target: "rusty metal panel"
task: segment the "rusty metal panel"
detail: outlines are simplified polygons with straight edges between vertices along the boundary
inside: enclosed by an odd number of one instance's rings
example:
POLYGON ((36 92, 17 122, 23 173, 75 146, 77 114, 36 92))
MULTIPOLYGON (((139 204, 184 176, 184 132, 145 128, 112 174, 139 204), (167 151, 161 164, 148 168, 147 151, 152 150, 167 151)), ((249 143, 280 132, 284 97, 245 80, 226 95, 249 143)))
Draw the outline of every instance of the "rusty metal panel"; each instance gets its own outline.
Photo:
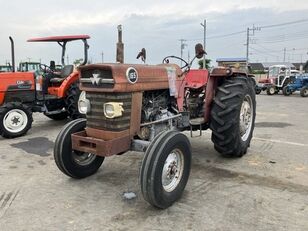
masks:
POLYGON ((122 131, 120 132, 116 132, 104 130, 87 127, 85 128, 87 136, 96 138, 98 139, 109 140, 125 136, 128 136, 130 134, 129 131, 129 130, 122 131))
POLYGON ((104 140, 91 137, 87 137, 87 135, 85 131, 81 131, 83 132, 79 132, 72 134, 72 148, 79 151, 92 153, 97 155, 99 156, 103 156, 105 157, 115 155, 129 150, 131 145, 131 140, 129 135, 127 136, 117 138, 107 141, 104 140))
POLYGON ((246 75, 246 76, 248 75, 247 72, 239 70, 240 69, 234 68, 218 67, 214 68, 213 68, 210 74, 210 76, 217 77, 223 77, 235 75, 246 75))
POLYGON ((180 68, 176 65, 172 64, 151 65, 131 64, 91 64, 79 68, 81 76, 80 80, 81 84, 80 86, 81 90, 96 92, 132 92, 149 90, 164 89, 168 89, 169 87, 167 69, 169 67, 173 67, 176 71, 176 75, 179 76, 177 80, 182 80, 185 76, 180 76, 182 72, 180 68), (103 83, 99 85, 91 83, 90 79, 94 75, 89 73, 89 72, 101 71, 105 73, 109 73, 108 75, 104 74, 104 79, 103 83), (133 84, 128 81, 126 74, 127 70, 132 67, 135 68, 138 74, 138 80, 133 84), (112 73, 112 80, 110 77, 110 73, 112 73))
POLYGON ((143 93, 141 92, 134 92, 132 96, 132 105, 131 112, 130 131, 130 136, 132 137, 136 135, 139 131, 140 129, 141 117, 142 101, 143 93))

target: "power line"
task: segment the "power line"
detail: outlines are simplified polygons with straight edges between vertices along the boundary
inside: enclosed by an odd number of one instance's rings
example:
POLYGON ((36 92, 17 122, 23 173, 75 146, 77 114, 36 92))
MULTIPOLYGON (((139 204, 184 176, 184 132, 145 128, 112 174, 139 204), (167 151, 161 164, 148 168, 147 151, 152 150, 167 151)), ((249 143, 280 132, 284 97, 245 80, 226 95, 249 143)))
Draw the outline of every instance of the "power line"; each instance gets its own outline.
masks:
MULTIPOLYGON (((258 28, 263 29, 277 27, 288 25, 296 24, 304 22, 308 22, 308 19, 301 19, 303 20, 299 20, 287 22, 278 24, 266 25, 258 27, 258 28)), ((219 35, 215 35, 207 37, 207 39, 223 38, 227 37, 241 34, 246 33, 246 30, 241 30, 243 31, 239 31, 226 34, 219 35)), ((192 39, 188 39, 187 41, 196 41, 204 39, 202 38, 196 38, 192 39)))
POLYGON ((262 30, 263 29, 277 27, 288 25, 290 25, 304 22, 308 22, 308 19, 303 19, 301 20, 291 21, 283 23, 278 24, 274 24, 270 25, 260 26, 262 30))
POLYGON ((281 52, 281 50, 273 50, 269 48, 262 46, 264 45, 257 44, 253 44, 255 45, 260 47, 260 48, 264 49, 273 53, 277 52, 281 52))
POLYGON ((263 39, 267 41, 281 41, 281 40, 297 38, 299 37, 306 36, 308 35, 308 31, 307 30, 305 31, 299 31, 291 33, 285 34, 280 34, 272 36, 266 37, 258 37, 259 39, 263 39))
POLYGON ((278 55, 274 55, 270 53, 272 52, 264 52, 259 50, 252 47, 249 48, 260 54, 264 54, 274 57, 280 57, 278 55))
POLYGON ((242 31, 240 31, 227 34, 222 35, 212 36, 208 37, 207 39, 222 38, 236 35, 246 33, 246 31, 244 30, 242 31))
MULTIPOLYGON (((246 33, 245 29, 244 31, 239 31, 231 33, 219 35, 216 35, 207 37, 207 39, 223 38, 232 36, 240 34, 246 33)), ((202 38, 197 38, 193 39, 189 39, 186 41, 198 41, 204 39, 202 38)))
POLYGON ((287 42, 297 40, 304 39, 308 38, 308 34, 304 36, 302 36, 291 38, 276 40, 262 41, 264 43, 269 43, 267 44, 276 43, 287 42))

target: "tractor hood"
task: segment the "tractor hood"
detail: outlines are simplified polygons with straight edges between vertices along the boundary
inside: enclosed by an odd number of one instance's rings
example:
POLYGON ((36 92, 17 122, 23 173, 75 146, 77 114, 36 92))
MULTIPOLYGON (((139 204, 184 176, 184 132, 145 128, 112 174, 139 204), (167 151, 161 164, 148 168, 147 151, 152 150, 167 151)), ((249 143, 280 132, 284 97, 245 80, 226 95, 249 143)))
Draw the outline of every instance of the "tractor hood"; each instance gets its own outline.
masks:
POLYGON ((79 68, 80 74, 81 90, 97 92, 130 92, 161 89, 169 89, 169 80, 181 81, 183 77, 179 77, 182 72, 179 66, 174 64, 147 65, 135 64, 92 64, 80 67, 79 68))

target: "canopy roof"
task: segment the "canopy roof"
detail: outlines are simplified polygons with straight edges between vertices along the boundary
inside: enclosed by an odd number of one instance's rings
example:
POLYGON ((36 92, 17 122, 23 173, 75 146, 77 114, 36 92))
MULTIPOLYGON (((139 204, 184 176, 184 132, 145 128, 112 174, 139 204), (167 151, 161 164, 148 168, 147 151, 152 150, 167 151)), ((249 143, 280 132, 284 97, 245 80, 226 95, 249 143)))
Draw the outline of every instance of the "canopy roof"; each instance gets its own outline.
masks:
POLYGON ((70 35, 66 36, 52 36, 48 37, 34 38, 27 40, 27 42, 67 42, 75 40, 79 40, 88 39, 91 37, 88 35, 70 35))

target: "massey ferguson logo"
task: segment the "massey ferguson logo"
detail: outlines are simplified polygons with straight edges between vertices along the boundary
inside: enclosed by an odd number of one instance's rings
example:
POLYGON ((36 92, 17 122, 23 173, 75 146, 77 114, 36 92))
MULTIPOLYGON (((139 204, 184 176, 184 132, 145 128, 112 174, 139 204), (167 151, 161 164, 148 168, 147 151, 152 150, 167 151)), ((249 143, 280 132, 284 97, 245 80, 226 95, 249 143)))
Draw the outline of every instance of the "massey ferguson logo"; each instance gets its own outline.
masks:
POLYGON ((99 85, 101 82, 101 78, 99 77, 100 75, 100 73, 99 73, 95 72, 97 73, 93 73, 91 78, 90 79, 93 85, 99 85))

